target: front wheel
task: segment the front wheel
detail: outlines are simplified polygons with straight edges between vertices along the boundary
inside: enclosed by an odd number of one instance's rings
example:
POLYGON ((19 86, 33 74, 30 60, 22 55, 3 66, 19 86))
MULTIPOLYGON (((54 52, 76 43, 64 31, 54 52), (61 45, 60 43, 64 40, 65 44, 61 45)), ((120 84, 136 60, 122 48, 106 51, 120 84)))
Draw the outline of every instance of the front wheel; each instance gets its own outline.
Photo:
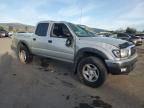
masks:
POLYGON ((102 85, 105 81, 107 76, 107 70, 104 64, 101 59, 100 59, 96 57, 87 57, 83 59, 79 62, 77 70, 78 74, 78 76, 81 82, 91 87, 98 87, 102 85))

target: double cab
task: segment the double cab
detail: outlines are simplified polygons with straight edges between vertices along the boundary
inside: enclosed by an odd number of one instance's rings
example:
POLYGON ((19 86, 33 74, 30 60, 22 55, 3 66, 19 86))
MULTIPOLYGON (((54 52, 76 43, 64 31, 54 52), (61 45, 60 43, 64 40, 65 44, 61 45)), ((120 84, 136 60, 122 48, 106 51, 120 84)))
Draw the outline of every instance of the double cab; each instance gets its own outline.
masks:
POLYGON ((89 86, 94 87, 98 87, 102 85, 105 81, 107 77, 107 74, 119 75, 120 74, 127 74, 132 71, 134 67, 137 60, 137 55, 135 45, 132 43, 124 40, 107 37, 99 37, 88 31, 78 25, 67 22, 61 21, 42 21, 37 24, 35 31, 35 33, 17 33, 12 42, 12 49, 15 49, 17 55, 19 59, 22 63, 29 63, 33 60, 33 56, 39 56, 60 60, 64 62, 68 62, 72 64, 73 66, 74 73, 77 74, 81 82, 89 86))

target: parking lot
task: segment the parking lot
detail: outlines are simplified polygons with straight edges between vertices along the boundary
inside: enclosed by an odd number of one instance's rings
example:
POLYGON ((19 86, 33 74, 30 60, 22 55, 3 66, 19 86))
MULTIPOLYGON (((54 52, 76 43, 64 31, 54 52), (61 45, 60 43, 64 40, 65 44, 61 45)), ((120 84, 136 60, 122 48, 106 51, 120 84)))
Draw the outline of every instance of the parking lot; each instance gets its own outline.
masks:
POLYGON ((76 76, 72 72, 72 68, 71 64, 65 63, 59 61, 37 57, 35 57, 33 63, 25 65, 20 63, 17 59, 14 52, 10 48, 11 42, 11 38, 0 38, 0 108, 144 108, 144 46, 137 46, 138 56, 138 61, 136 67, 133 72, 128 75, 120 75, 116 76, 108 75, 107 80, 104 85, 99 88, 91 88, 84 85, 80 83, 76 76))

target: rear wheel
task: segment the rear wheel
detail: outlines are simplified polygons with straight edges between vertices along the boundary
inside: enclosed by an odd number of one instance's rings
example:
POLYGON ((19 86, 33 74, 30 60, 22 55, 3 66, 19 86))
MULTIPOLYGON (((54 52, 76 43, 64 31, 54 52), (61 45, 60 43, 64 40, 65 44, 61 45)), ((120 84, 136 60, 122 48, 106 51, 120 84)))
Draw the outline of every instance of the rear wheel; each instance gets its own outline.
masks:
POLYGON ((98 87, 102 85, 105 81, 107 76, 107 70, 105 66, 101 60, 99 58, 95 57, 88 57, 83 59, 82 59, 78 65, 77 72, 78 72, 78 76, 80 80, 80 81, 89 86, 94 87, 98 87))
POLYGON ((16 53, 18 53, 18 57, 20 61, 21 62, 25 64, 32 62, 33 57, 31 53, 30 52, 27 47, 22 44, 20 44, 18 48, 18 52, 16 53))

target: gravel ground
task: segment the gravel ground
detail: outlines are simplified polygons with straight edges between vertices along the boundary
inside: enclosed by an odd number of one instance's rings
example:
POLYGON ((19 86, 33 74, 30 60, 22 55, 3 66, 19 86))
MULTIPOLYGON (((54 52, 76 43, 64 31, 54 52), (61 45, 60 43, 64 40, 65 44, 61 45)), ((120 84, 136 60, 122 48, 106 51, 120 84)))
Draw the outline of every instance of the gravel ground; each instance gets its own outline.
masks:
POLYGON ((0 38, 0 108, 144 108, 144 46, 139 46, 138 51, 139 55, 137 64, 135 70, 128 75, 121 75, 115 76, 109 75, 106 82, 102 87, 98 88, 91 88, 84 85, 79 82, 77 78, 72 72, 72 65, 70 64, 54 60, 35 57, 33 62, 30 64, 24 65, 20 63, 15 56, 14 52, 10 50, 11 39, 7 38, 0 38))

